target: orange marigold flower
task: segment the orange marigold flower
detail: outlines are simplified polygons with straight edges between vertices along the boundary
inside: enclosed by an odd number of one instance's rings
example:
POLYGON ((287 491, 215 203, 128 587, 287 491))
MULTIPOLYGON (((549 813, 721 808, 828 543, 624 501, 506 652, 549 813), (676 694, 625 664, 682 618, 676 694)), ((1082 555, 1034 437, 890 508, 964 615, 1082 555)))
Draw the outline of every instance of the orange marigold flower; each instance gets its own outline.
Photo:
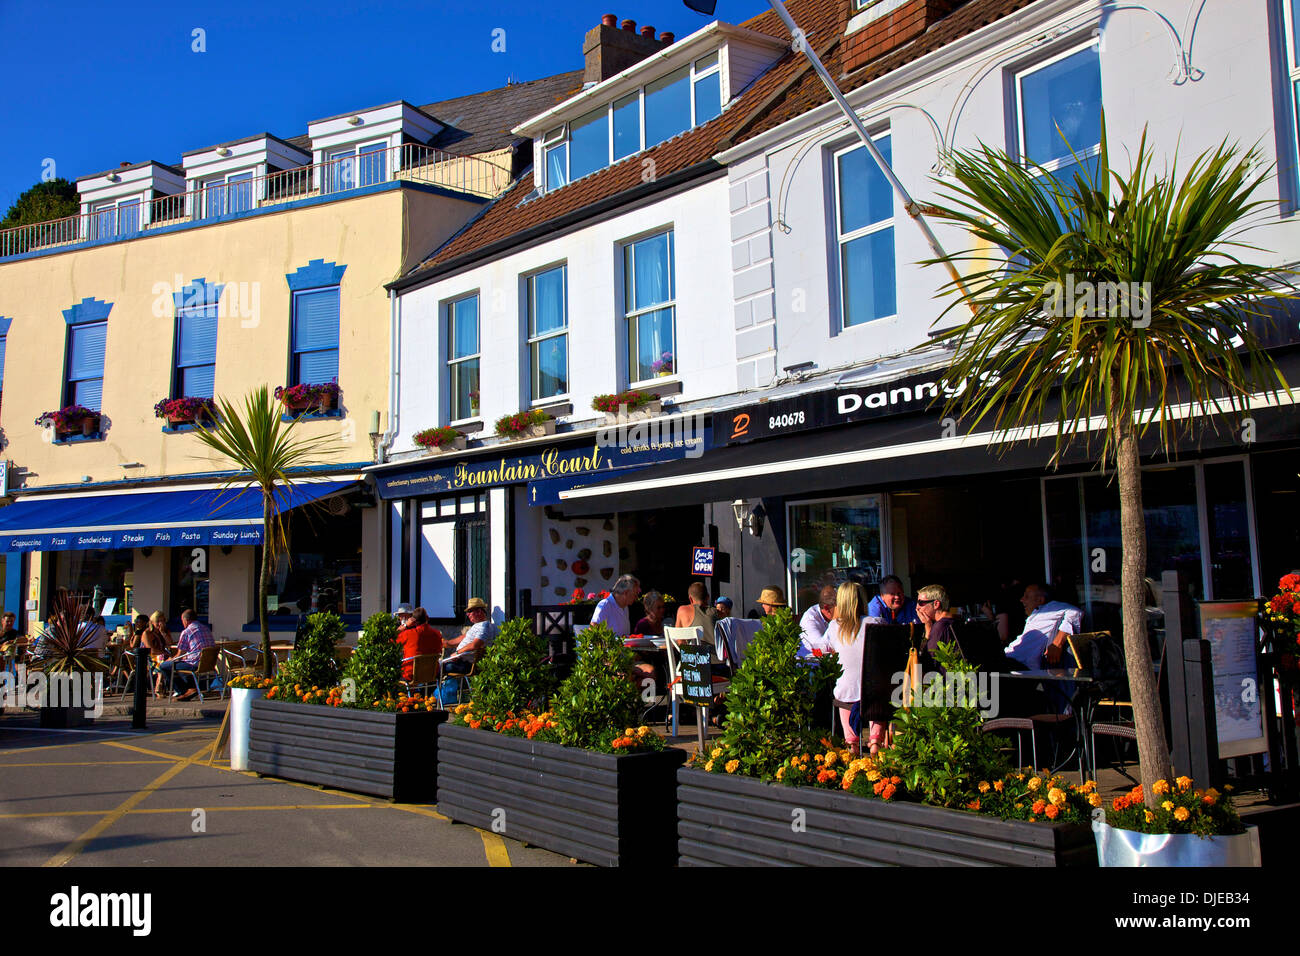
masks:
POLYGON ((734 759, 725 763, 725 769, 727 773, 734 773, 738 768, 740 764, 739 759, 734 759))
POLYGON ((1048 792, 1048 801, 1053 805, 1059 807, 1063 805, 1067 802, 1067 796, 1065 792, 1058 788, 1051 788, 1048 792))
POLYGON ((1027 788, 1031 791, 1037 791, 1041 785, 1041 779, 1036 776, 1029 779, 1027 783, 1027 788))
POLYGON ((1170 784, 1166 780, 1160 779, 1153 784, 1153 792, 1157 795, 1163 796, 1169 792, 1170 788, 1170 784))
POLYGON ((1192 784, 1192 778, 1185 776, 1181 776, 1176 778, 1175 782, 1178 786, 1180 790, 1186 790, 1190 788, 1192 784))
POLYGON ((1001 793, 1004 791, 1004 783, 1001 779, 993 782, 993 788, 996 792, 1001 793))
POLYGON ((1090 805, 1094 807, 1100 807, 1102 804, 1102 799, 1100 795, 1094 792, 1087 795, 1087 798, 1090 805))
POLYGON ((1185 822, 1190 816, 1189 810, 1185 807, 1179 806, 1174 812, 1174 818, 1180 822, 1185 822))
POLYGON ((990 784, 986 781, 980 781, 978 784, 978 789, 980 793, 987 793, 991 789, 990 784))
POLYGON ((1056 805, 1049 805, 1045 808, 1045 814, 1048 819, 1056 819, 1060 813, 1060 808, 1056 805))
POLYGON ((1043 800, 1039 799, 1034 802, 1031 808, 1031 812, 1035 814, 1043 813, 1048 804, 1043 800))
POLYGON ((975 800, 971 801, 967 804, 967 809, 978 811, 980 808, 980 801, 977 797, 975 800))

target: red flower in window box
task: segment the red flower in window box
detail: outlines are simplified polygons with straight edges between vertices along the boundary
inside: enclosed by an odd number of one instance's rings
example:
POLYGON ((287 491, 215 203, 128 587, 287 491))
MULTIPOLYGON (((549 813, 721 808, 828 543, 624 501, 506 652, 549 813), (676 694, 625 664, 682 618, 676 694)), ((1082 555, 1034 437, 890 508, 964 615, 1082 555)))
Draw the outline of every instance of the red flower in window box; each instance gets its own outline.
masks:
POLYGON ((282 386, 276 388, 274 395, 287 408, 294 411, 323 411, 331 409, 341 400, 341 390, 336 381, 322 384, 302 384, 286 387, 282 386))
POLYGON ((52 427, 59 436, 73 435, 79 432, 88 436, 94 434, 99 427, 100 413, 75 403, 55 411, 44 412, 34 420, 38 427, 52 427))
POLYGON ((216 417, 216 408, 213 400, 206 398, 182 397, 174 399, 161 399, 154 407, 156 417, 166 419, 171 426, 196 423, 201 417, 210 420, 216 417))

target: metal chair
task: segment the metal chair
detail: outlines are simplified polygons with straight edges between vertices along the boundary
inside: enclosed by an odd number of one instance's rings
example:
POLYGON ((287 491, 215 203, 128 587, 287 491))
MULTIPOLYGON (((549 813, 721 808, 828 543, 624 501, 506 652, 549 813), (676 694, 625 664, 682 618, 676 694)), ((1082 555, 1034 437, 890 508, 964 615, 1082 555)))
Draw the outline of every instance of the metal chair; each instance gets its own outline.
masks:
POLYGON ((404 680, 400 682, 406 689, 409 696, 413 688, 419 688, 426 693, 430 684, 436 688, 440 681, 441 665, 441 654, 419 654, 414 656, 403 659, 403 665, 410 663, 412 676, 409 680, 404 680))
MULTIPOLYGON (((212 679, 222 677, 218 667, 219 652, 217 646, 201 648, 199 660, 192 672, 186 669, 179 672, 183 674, 190 674, 194 681, 197 699, 203 702, 202 680, 208 678, 210 688, 212 679)), ((169 670, 169 683, 168 690, 169 694, 175 694, 175 681, 178 671, 174 667, 169 670)))
MULTIPOLYGON (((1132 715, 1127 720, 1118 715, 1120 708, 1128 708, 1131 714, 1133 706, 1129 698, 1126 666, 1121 646, 1114 640, 1109 632, 1099 632, 1095 656, 1098 668, 1105 668, 1107 678, 1099 689, 1099 695, 1093 703, 1094 707, 1112 707, 1116 715, 1114 720, 1090 723, 1092 773, 1094 780, 1097 772, 1096 739, 1098 735, 1116 740, 1136 743, 1136 723, 1132 715)), ((1159 696, 1165 672, 1165 648, 1162 643, 1157 669, 1157 695, 1159 696)), ((1126 771, 1120 752, 1120 748, 1116 746, 1116 759, 1119 764, 1117 772, 1136 784, 1135 778, 1126 771)))
MULTIPOLYGON (((469 678, 476 673, 478 660, 475 660, 466 673, 448 672, 444 669, 435 694, 438 705, 443 709, 448 709, 447 703, 443 698, 443 688, 449 681, 454 683, 456 688, 456 704, 461 703, 464 696, 472 687, 469 678)), ((443 659, 442 664, 445 665, 447 659, 443 659)))

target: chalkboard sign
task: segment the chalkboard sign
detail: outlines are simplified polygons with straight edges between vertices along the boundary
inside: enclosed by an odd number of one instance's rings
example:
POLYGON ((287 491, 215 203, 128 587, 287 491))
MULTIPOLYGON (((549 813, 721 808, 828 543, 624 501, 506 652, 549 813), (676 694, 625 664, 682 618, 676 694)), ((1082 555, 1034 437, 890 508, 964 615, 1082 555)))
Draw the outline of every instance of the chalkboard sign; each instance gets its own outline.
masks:
POLYGON ((343 613, 352 614, 360 614, 362 609, 362 585, 361 574, 342 574, 341 578, 343 593, 343 613))
POLYGON ((678 643, 680 654, 680 675, 683 697, 689 702, 706 706, 713 704, 713 687, 711 670, 712 658, 712 647, 701 641, 687 641, 678 643))
POLYGON ((193 609, 198 617, 203 620, 208 620, 210 609, 210 601, 209 578, 195 578, 194 583, 194 598, 193 609))

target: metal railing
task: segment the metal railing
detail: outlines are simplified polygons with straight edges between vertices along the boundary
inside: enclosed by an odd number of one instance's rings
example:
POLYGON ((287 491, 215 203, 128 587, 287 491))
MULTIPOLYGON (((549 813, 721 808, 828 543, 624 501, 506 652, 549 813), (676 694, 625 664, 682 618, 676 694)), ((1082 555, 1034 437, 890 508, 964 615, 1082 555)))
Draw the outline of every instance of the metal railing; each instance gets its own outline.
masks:
POLYGON ((309 198, 343 195, 372 185, 399 180, 439 185, 451 191, 481 198, 494 198, 510 184, 510 169, 480 157, 456 155, 416 144, 405 144, 260 175, 248 174, 238 175, 182 193, 160 195, 143 204, 138 201, 118 202, 115 206, 59 219, 0 230, 0 258, 94 241, 126 241, 162 227, 191 222, 211 221, 309 198))

